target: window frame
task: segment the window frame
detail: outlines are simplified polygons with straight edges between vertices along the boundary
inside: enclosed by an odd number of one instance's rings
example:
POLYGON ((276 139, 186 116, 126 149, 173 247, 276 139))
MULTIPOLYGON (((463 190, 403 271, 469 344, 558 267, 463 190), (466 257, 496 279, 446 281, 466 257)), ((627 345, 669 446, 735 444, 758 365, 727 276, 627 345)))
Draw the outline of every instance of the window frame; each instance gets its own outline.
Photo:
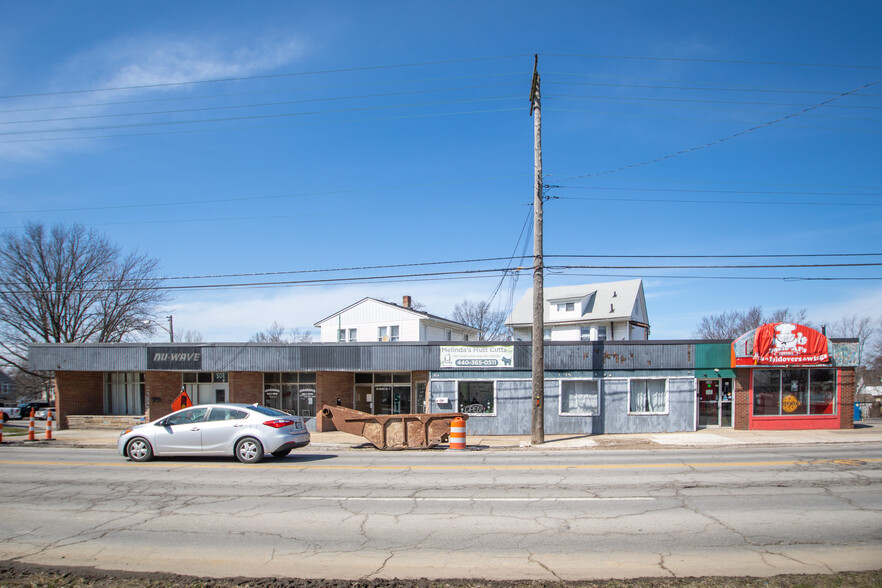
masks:
POLYGON ((839 416, 839 406, 840 385, 837 367, 829 367, 789 367, 785 368, 763 367, 758 367, 751 370, 750 381, 750 418, 764 419, 771 418, 827 418, 839 416), (806 371, 805 396, 807 400, 806 412, 785 412, 783 405, 784 398, 788 394, 792 394, 792 390, 785 393, 783 377, 785 371, 793 371, 795 370, 806 371), (758 396, 756 388, 756 375, 760 372, 776 372, 778 383, 777 408, 777 414, 760 414, 756 412, 758 396), (828 413, 812 412, 813 400, 813 385, 812 372, 832 371, 832 400, 828 402, 834 412, 828 413))
POLYGON ((444 379, 431 380, 431 382, 453 382, 455 391, 454 390, 455 397, 454 408, 453 412, 461 412, 463 407, 460 403, 459 391, 460 383, 469 382, 488 382, 492 385, 493 403, 493 412, 483 413, 468 413, 469 418, 480 417, 494 417, 498 416, 498 391, 497 382, 502 380, 490 378, 442 378, 444 379))
POLYGON ((670 394, 669 383, 670 379, 666 377, 636 377, 626 379, 628 383, 628 415, 640 416, 661 415, 666 415, 670 414, 670 394), (632 411, 632 393, 633 395, 632 384, 635 381, 664 381, 664 393, 665 405, 663 410, 659 411, 632 411))
POLYGON ((591 416, 589 417, 601 416, 603 411, 602 403, 603 391, 603 378, 567 378, 558 380, 559 386, 558 415, 562 417, 582 417, 591 416), (565 382, 595 382, 597 387, 596 393, 597 397, 597 410, 595 413, 575 412, 563 412, 564 384, 565 382))

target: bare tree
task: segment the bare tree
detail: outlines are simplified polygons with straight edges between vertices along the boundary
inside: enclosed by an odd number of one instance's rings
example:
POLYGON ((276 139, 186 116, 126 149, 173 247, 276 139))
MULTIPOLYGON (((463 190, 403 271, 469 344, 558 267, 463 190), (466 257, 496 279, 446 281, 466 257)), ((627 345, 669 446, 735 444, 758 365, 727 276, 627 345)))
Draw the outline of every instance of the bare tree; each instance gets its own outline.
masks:
POLYGON ((497 341, 505 339, 509 333, 505 325, 505 313, 501 311, 493 311, 490 307, 490 303, 486 301, 472 301, 467 299, 455 305, 452 320, 480 330, 479 340, 497 341))
POLYGON ((184 331, 182 335, 175 335, 175 339, 178 341, 192 343, 200 343, 204 341, 204 337, 200 331, 188 329, 184 331))
POLYGON ((156 310, 169 299, 156 274, 158 261, 136 253, 123 254, 120 248, 98 233, 78 225, 67 227, 59 225, 49 229, 39 223, 27 223, 21 235, 11 231, 0 235, 0 361, 27 371, 27 345, 34 342, 118 342, 132 334, 149 332, 156 310))
POLYGON ((256 333, 248 340, 251 342, 268 343, 310 343, 313 341, 311 332, 307 331, 301 331, 298 327, 287 331, 283 324, 277 321, 275 321, 267 330, 256 333))
POLYGON ((733 340, 743 334, 757 328, 765 323, 788 322, 803 324, 807 322, 805 310, 791 311, 786 308, 777 310, 768 315, 764 315, 761 307, 755 306, 743 311, 725 311, 719 314, 702 317, 697 328, 693 334, 695 338, 733 340))

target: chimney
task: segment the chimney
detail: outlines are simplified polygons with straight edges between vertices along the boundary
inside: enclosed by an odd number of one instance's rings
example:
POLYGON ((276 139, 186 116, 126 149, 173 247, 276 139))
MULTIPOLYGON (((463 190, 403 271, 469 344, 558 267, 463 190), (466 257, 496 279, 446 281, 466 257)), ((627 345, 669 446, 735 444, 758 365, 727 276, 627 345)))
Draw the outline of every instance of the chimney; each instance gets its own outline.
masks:
POLYGON ((409 309, 411 308, 411 304, 412 300, 410 295, 406 295, 404 296, 403 297, 402 306, 409 309))

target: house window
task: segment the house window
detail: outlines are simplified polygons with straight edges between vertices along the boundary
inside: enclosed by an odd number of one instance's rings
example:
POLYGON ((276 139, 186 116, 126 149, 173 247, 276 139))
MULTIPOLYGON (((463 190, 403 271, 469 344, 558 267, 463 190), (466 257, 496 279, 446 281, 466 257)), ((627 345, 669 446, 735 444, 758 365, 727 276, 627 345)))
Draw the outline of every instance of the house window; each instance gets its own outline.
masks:
POLYGON ((607 330, 606 326, 598 326, 597 329, 597 339, 595 340, 601 341, 605 341, 607 338, 607 330))
POLYGON ((394 325, 392 326, 384 326, 378 327, 378 341, 393 341, 399 341, 399 326, 394 325))
POLYGON ((546 340, 551 340, 552 329, 550 328, 545 328, 543 331, 543 339, 546 340))
POLYGON ((837 387, 835 369, 754 369, 753 374, 753 416, 786 416, 827 415, 836 414, 837 387))
POLYGON ((580 328, 580 337, 581 341, 590 341, 591 339, 591 331, 590 327, 584 326, 580 328))
POLYGON ((631 379, 629 387, 629 413, 634 414, 663 414, 667 412, 667 381, 664 379, 631 379))
POLYGON ((452 339, 452 331, 449 329, 447 329, 446 332, 446 339, 447 341, 451 341, 452 339))
POLYGON ((560 415, 598 415, 600 411, 600 391, 599 380, 561 380, 560 415))
POLYGON ((458 381, 458 398, 460 411, 465 413, 472 414, 485 415, 494 414, 495 410, 495 402, 494 383, 491 381, 458 381))
POLYGON ((351 328, 349 329, 338 329, 338 342, 357 342, 357 328, 351 328))
POLYGON ((345 329, 338 329, 338 339, 337 337, 338 342, 345 342, 346 337, 346 333, 345 329))
POLYGON ((348 330, 348 341, 351 342, 356 342, 357 340, 357 328, 353 328, 348 330))
POLYGON ((557 312, 571 312, 575 310, 575 302, 567 302, 565 303, 557 303, 557 312))

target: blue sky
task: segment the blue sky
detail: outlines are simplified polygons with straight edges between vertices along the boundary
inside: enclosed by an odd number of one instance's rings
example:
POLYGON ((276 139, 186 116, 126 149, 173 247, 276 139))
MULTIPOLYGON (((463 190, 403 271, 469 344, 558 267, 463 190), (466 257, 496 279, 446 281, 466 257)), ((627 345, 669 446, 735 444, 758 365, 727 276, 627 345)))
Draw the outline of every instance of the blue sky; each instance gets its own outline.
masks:
POLYGON ((0 2, 0 228, 14 231, 25 222, 79 223, 96 228, 127 250, 136 249, 159 259, 170 284, 211 286, 177 292, 165 314, 173 314, 176 330, 197 330, 209 341, 241 341, 274 322, 302 329, 367 295, 398 302, 405 293, 446 317, 462 299, 493 299, 496 308, 507 311, 531 283, 531 273, 502 277, 500 269, 525 265, 501 260, 437 265, 408 265, 506 257, 532 252, 532 234, 524 231, 532 203, 533 128, 528 99, 534 52, 540 55, 545 183, 545 252, 549 257, 548 286, 642 277, 654 339, 689 338, 702 315, 750 307, 805 309, 815 323, 832 322, 846 314, 882 315, 882 275, 878 267, 698 268, 659 266, 879 263, 882 256, 819 256, 880 253, 882 194, 882 83, 862 88, 882 78, 882 6, 877 2, 374 2, 82 2, 0 2), (303 280, 497 269, 481 274, 306 285, 303 280), (402 266, 333 273, 314 271, 367 266, 402 266))

